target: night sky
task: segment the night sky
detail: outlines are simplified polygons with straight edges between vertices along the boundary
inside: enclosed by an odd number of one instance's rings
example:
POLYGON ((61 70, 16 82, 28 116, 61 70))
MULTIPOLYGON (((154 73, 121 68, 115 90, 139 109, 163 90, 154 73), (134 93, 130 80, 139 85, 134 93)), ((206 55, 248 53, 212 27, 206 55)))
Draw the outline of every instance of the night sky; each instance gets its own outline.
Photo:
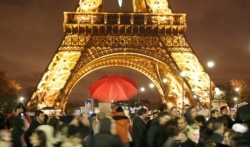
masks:
MULTIPOLYGON (((24 90, 28 87, 36 86, 41 78, 52 58, 56 52, 64 36, 62 25, 63 21, 63 11, 75 11, 79 0, 0 0, 0 54, 0 70, 8 72, 13 79, 20 83, 24 90)), ((215 84, 223 84, 227 83, 232 79, 243 79, 248 81, 248 85, 250 85, 250 0, 170 0, 170 4, 174 13, 187 13, 187 26, 186 37, 201 62, 205 65, 208 60, 213 60, 216 64, 212 71, 211 76, 215 84)), ((149 82, 143 75, 130 70, 124 70, 124 68, 116 68, 117 72, 131 72, 142 78, 140 85, 149 82)), ((110 69, 104 69, 87 76, 94 76, 95 79, 104 74, 110 69)), ((86 90, 81 97, 86 97, 86 90)), ((84 83, 85 77, 81 82, 84 83)))

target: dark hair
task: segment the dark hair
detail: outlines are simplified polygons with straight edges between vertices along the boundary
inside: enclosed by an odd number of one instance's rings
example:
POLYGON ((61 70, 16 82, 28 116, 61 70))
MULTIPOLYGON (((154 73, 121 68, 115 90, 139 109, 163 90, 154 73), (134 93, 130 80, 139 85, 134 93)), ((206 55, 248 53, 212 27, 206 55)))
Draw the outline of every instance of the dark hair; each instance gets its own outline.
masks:
POLYGON ((117 112, 123 112, 123 110, 122 106, 117 106, 116 111, 117 112))
POLYGON ((26 108, 25 107, 22 103, 18 103, 15 108, 15 112, 18 108, 22 108, 24 113, 25 111, 26 113, 26 108))
POLYGON ((221 121, 223 120, 217 119, 213 122, 213 130, 217 130, 223 125, 225 124, 221 121))
POLYGON ((69 125, 68 128, 67 135, 68 137, 75 136, 79 135, 80 131, 79 133, 79 127, 78 127, 74 125, 69 125))
POLYGON ((177 126, 171 125, 170 125, 166 127, 166 132, 169 137, 172 137, 177 136, 180 132, 177 126))
POLYGON ((228 108, 227 106, 221 106, 220 108, 220 112, 221 112, 225 109, 229 109, 228 108))
POLYGON ((165 104, 160 104, 159 108, 160 112, 164 112, 162 111, 167 110, 167 105, 165 104))
POLYGON ((40 110, 36 110, 35 113, 35 117, 40 115, 41 114, 45 113, 44 112, 40 110))
POLYGON ((147 109, 146 109, 142 107, 142 109, 141 107, 138 111, 138 115, 140 115, 140 116, 145 113, 147 113, 147 109))
POLYGON ((37 130, 33 133, 36 133, 40 142, 40 145, 38 146, 42 147, 46 147, 46 143, 47 139, 46 141, 46 135, 44 131, 40 130, 37 130))
POLYGON ((170 113, 173 109, 177 109, 177 106, 173 106, 170 108, 170 113))
POLYGON ((234 141, 236 146, 239 146, 250 147, 250 142, 247 137, 246 137, 242 135, 238 136, 235 136, 231 139, 234 141))
POLYGON ((217 110, 212 110, 211 112, 211 116, 212 118, 212 114, 216 113, 214 112, 220 112, 217 110))
POLYGON ((166 116, 167 115, 171 115, 167 112, 160 112, 158 116, 159 118, 162 117, 166 116))
POLYGON ((204 116, 202 115, 197 115, 195 118, 195 119, 198 123, 202 123, 203 126, 206 125, 206 120, 204 116))
POLYGON ((52 126, 54 129, 54 135, 55 137, 57 130, 58 132, 59 124, 59 120, 54 116, 52 117, 48 120, 48 125, 52 126))

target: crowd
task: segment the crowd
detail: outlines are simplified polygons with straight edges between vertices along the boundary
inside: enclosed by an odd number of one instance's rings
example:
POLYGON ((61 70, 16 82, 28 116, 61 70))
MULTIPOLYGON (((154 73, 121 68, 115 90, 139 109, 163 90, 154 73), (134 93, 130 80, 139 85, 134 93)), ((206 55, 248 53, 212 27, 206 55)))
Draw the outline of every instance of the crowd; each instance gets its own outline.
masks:
POLYGON ((34 116, 30 117, 26 112, 25 108, 22 104, 18 104, 13 111, 5 116, 1 118, 0 147, 214 147, 218 146, 229 147, 250 147, 250 137, 249 124, 250 120, 236 120, 229 115, 229 111, 227 106, 223 106, 218 110, 211 110, 209 119, 199 113, 196 107, 186 105, 184 110, 180 110, 175 106, 168 109, 165 104, 160 105, 158 110, 149 110, 145 107, 141 107, 134 113, 125 113, 124 107, 119 105, 115 107, 114 111, 107 113, 100 112, 96 114, 91 114, 85 109, 80 115, 74 114, 62 116, 48 116, 41 110, 36 110, 34 116))

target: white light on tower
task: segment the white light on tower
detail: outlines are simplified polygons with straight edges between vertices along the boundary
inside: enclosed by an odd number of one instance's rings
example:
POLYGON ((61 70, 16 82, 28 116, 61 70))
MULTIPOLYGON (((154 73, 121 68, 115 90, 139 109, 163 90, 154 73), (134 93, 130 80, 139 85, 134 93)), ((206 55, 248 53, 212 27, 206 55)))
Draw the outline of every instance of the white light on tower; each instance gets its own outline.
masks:
POLYGON ((183 70, 180 74, 181 77, 185 77, 186 75, 186 74, 183 70))
POLYGON ((142 86, 140 89, 141 92, 144 92, 145 90, 144 86, 143 88, 142 86))
POLYGON ((166 79, 165 77, 163 80, 163 83, 167 83, 168 81, 167 77, 166 79))
POLYGON ((152 83, 150 83, 149 86, 150 88, 154 88, 154 84, 152 83))
POLYGON ((123 0, 118 0, 119 7, 122 7, 123 0))

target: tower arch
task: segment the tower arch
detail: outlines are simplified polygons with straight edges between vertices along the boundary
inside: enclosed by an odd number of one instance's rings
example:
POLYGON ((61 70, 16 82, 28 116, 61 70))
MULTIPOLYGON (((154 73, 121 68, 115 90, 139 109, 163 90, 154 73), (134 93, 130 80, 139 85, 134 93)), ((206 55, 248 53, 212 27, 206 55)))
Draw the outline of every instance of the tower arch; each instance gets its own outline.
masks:
POLYGON ((33 109, 40 109, 42 103, 48 107, 59 107, 59 109, 65 109, 66 102, 70 93, 79 80, 89 73, 101 68, 112 66, 122 66, 130 68, 139 72, 151 79, 164 99, 166 99, 168 94, 175 95, 175 99, 179 98, 181 92, 181 98, 187 97, 190 104, 194 104, 194 94, 200 97, 202 101, 207 102, 209 98, 204 95, 209 92, 209 85, 210 79, 203 66, 191 48, 185 37, 186 23, 186 15, 173 13, 169 6, 168 0, 133 0, 133 12, 103 12, 103 0, 94 1, 88 0, 80 0, 79 5, 76 12, 64 12, 64 18, 63 27, 65 34, 64 38, 37 86, 28 104, 28 108, 33 109), (171 83, 169 87, 165 87, 161 81, 161 77, 167 77, 171 83), (179 75, 184 70, 186 74, 184 78, 179 75))

